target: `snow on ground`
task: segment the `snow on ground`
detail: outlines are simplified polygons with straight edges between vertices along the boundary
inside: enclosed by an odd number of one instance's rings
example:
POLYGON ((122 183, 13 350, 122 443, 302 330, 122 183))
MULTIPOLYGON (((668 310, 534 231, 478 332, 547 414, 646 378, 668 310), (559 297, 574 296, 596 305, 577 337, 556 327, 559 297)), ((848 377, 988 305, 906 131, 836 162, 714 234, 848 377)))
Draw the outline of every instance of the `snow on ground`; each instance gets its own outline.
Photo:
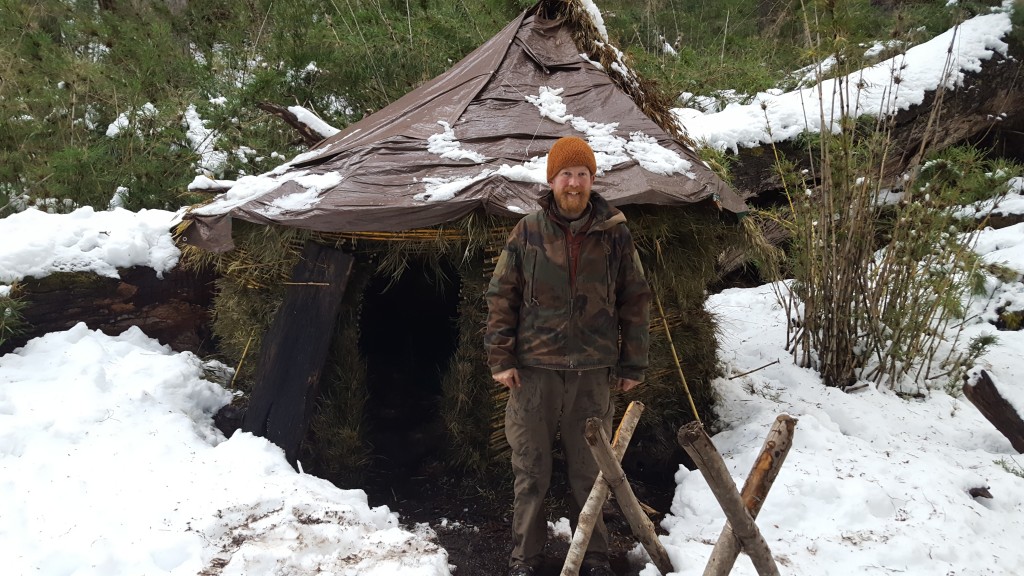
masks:
POLYGON ((6 507, 0 523, 0 550, 7 574, 119 575, 216 573, 226 575, 329 573, 343 575, 448 574, 447 554, 426 536, 400 527, 397 516, 384 507, 370 508, 363 490, 341 490, 322 479, 294 472, 277 447, 248 433, 236 433, 227 441, 213 425, 212 414, 231 399, 231 393, 204 378, 203 363, 191 353, 175 353, 135 328, 110 337, 80 324, 66 331, 44 335, 0 359, 0 490, 6 507))
MULTIPOLYGON (((387 507, 369 507, 363 490, 341 490, 322 480, 292 470, 277 446, 243 432, 226 439, 212 426, 212 414, 230 399, 230 392, 205 378, 204 363, 192 354, 174 352, 134 328, 116 337, 78 326, 67 331, 48 334, 0 358, 0 492, 7 507, 0 517, 0 551, 11 574, 193 574, 219 566, 222 574, 303 573, 449 575, 447 556, 426 526, 405 526, 387 507)), ((824 387, 816 373, 795 366, 785 351, 785 318, 770 285, 715 294, 707 302, 722 326, 721 356, 730 375, 778 362, 746 376, 716 381, 724 430, 712 438, 741 486, 772 422, 782 412, 798 418, 794 445, 757 522, 786 574, 1010 575, 1024 562, 1024 461, 970 403, 939 390, 909 401, 872 385, 850 394, 824 387), (969 488, 988 488, 994 498, 971 498, 969 488)), ((177 260, 165 227, 173 213, 81 210, 62 216, 29 211, 0 220, 0 237, 18 236, 20 243, 0 242, 4 281, 73 269, 104 271, 135 264, 167 269, 177 260), (49 250, 61 257, 41 258, 49 250)), ((681 467, 676 475, 677 489, 662 539, 679 575, 699 575, 725 518, 700 474, 681 467)), ((1024 332, 998 332, 999 340, 980 361, 1007 396, 1022 406, 1021 369, 1024 364, 1024 332)), ((998 308, 1024 309, 1024 285, 1017 281, 988 280, 987 294, 972 301, 963 339, 995 330, 990 322, 998 308)), ((981 232, 976 250, 1024 274, 1023 225, 981 232)), ((734 575, 755 574, 749 561, 741 557, 734 575)), ((630 555, 639 568, 647 559, 639 546, 630 555)), ((640 574, 654 576, 656 569, 648 564, 640 574)))
POLYGON ((840 115, 867 115, 878 116, 895 113, 922 102, 926 93, 942 85, 952 90, 962 85, 965 73, 980 71, 983 62, 999 54, 1006 57, 1007 45, 1002 39, 1012 28, 1009 12, 1013 1, 1006 0, 1000 8, 993 8, 993 13, 977 16, 923 44, 910 48, 904 53, 840 79, 825 80, 818 85, 784 93, 774 92, 759 93, 748 104, 730 103, 720 112, 705 113, 695 108, 677 108, 672 111, 691 138, 714 148, 736 152, 739 147, 752 147, 793 138, 806 130, 814 132, 827 129, 837 130, 840 115))
MULTIPOLYGON (((729 290, 711 297, 707 308, 717 315, 723 330, 720 353, 729 374, 739 374, 778 360, 776 364, 740 378, 718 380, 719 406, 726 429, 713 437, 738 486, 742 486, 776 416, 785 413, 798 419, 792 448, 756 522, 785 574, 1012 575, 1024 564, 1024 552, 1018 543, 1024 535, 1024 460, 964 397, 955 398, 939 390, 918 399, 902 399, 886 388, 867 387, 853 394, 825 388, 816 372, 796 367, 784 349, 786 317, 770 285, 757 288, 729 290), (988 488, 994 498, 971 498, 968 489, 988 488)), ((663 540, 680 575, 700 575, 724 522, 724 515, 699 471, 680 469, 671 514, 662 524, 671 533, 663 540)), ((999 342, 981 361, 1003 388, 1020 393, 1020 370, 1024 363, 1024 332, 999 332, 999 342)), ((979 318, 968 325, 967 336, 996 330, 979 318)), ((756 575, 749 559, 741 556, 733 575, 756 575)), ((1018 282, 1004 288, 1024 296, 1024 287, 1018 282)), ((1024 258, 1013 266, 1024 273, 1024 258)), ((652 565, 641 576, 657 574, 652 565)), ((985 303, 978 303, 973 312, 979 312, 985 303)))

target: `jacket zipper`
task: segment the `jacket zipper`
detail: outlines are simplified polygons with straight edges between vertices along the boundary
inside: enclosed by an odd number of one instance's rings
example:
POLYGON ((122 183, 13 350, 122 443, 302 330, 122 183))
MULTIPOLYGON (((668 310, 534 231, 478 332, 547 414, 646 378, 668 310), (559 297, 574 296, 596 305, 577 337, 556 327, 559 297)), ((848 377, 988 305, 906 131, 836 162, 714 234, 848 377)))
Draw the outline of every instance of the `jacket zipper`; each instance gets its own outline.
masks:
MULTIPOLYGON (((575 300, 573 274, 572 247, 572 238, 571 230, 564 228, 560 225, 555 225, 560 229, 563 234, 567 267, 567 274, 569 297, 569 321, 568 328, 571 336, 571 329, 574 324, 573 319, 575 311, 574 308, 575 300)), ((568 351, 568 368, 575 369, 575 363, 571 347, 568 351)))
MULTIPOLYGON (((572 243, 574 240, 574 236, 571 232, 571 227, 564 227, 560 224, 552 222, 556 226, 563 235, 564 245, 567 267, 567 276, 569 287, 569 310, 570 320, 569 325, 570 329, 575 324, 572 320, 575 313, 575 285, 573 273, 574 264, 572 252, 572 243)), ((577 256, 577 260, 582 252, 586 236, 590 234, 593 230, 593 223, 590 224, 582 231, 583 237, 580 241, 577 256)), ((576 363, 570 349, 569 353, 568 364, 568 369, 576 369, 576 363)))

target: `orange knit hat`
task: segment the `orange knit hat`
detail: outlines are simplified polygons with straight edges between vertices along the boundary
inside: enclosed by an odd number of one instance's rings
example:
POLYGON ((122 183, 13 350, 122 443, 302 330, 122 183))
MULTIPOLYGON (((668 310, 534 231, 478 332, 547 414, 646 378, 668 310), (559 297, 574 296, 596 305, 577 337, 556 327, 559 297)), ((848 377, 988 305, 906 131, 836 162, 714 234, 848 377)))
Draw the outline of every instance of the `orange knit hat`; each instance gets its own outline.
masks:
POLYGON ((565 167, 578 166, 585 166, 590 170, 591 175, 595 175, 597 171, 595 156, 593 151, 586 141, 578 137, 569 136, 558 139, 551 148, 547 160, 547 179, 550 183, 558 173, 565 167))

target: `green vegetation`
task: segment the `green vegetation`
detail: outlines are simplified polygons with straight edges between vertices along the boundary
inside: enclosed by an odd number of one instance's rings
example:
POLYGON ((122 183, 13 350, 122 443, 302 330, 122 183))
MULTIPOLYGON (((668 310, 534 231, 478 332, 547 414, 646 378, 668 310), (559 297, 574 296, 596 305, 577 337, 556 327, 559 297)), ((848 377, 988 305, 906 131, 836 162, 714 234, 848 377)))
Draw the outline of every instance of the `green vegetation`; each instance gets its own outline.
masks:
POLYGON ((800 80, 793 71, 803 70, 813 76, 813 66, 831 56, 837 56, 852 69, 893 55, 901 46, 920 42, 943 32, 965 15, 986 10, 980 2, 961 2, 954 6, 945 6, 940 2, 873 2, 869 0, 760 0, 756 2, 741 0, 649 0, 641 2, 600 2, 602 8, 613 14, 606 17, 614 37, 632 57, 643 74, 658 79, 670 94, 687 93, 713 95, 729 90, 743 96, 774 88, 790 89, 800 80), (866 50, 877 42, 890 44, 872 58, 865 55, 866 50), (677 54, 663 50, 667 42, 677 54))
POLYGON ((24 306, 24 301, 19 298, 8 296, 0 296, 0 347, 10 338, 19 335, 24 326, 24 322, 21 313, 21 311, 24 306))
POLYGON ((1024 479, 1024 468, 1012 458, 1007 459, 1003 458, 995 461, 999 466, 1009 473, 1024 479))
POLYGON ((185 191, 198 171, 224 178, 266 171, 304 149, 292 130, 256 107, 260 101, 310 108, 334 126, 343 126, 384 105, 448 68, 506 24, 522 6, 509 0, 469 4, 463 1, 405 3, 351 0, 278 2, 272 0, 189 2, 181 13, 171 13, 163 2, 117 2, 108 10, 93 2, 0 0, 0 117, 0 189, 14 201, 0 202, 0 216, 27 204, 45 204, 57 211, 84 205, 105 209, 119 187, 124 187, 123 202, 126 208, 172 208, 202 199, 185 191), (206 147, 241 153, 203 159, 197 152, 206 147), (121 117, 124 126, 117 135, 108 137, 108 127, 121 117), (210 139, 195 141, 198 118, 206 124, 197 128, 210 139))
MULTIPOLYGON (((894 118, 840 117, 830 129, 801 137, 807 169, 799 169, 794 159, 777 156, 776 167, 789 204, 762 215, 783 223, 793 238, 788 251, 788 277, 794 278, 790 291, 779 286, 779 297, 790 316, 790 348, 796 362, 820 371, 826 385, 846 388, 868 381, 906 392, 942 387, 955 392, 962 376, 995 340, 985 338, 963 343, 958 338, 965 300, 981 292, 987 269, 971 248, 980 224, 959 214, 965 205, 1006 194, 1008 177, 1021 174, 1022 167, 1009 161, 988 158, 982 151, 968 147, 950 147, 934 153, 928 146, 939 126, 936 106, 927 122, 929 133, 922 135, 922 163, 903 176, 899 191, 887 189, 900 147, 893 132, 894 118)), ((845 75, 861 67, 860 62, 839 59, 834 72, 845 75)))
MULTIPOLYGON (((197 172, 226 179, 266 171, 305 149, 293 130, 257 107, 260 102, 306 107, 340 128, 387 104, 440 73, 499 31, 533 0, 329 0, 249 0, 97 2, 82 0, 0 0, 0 118, 0 194, 0 216, 36 203, 61 212, 84 204, 105 210, 120 187, 122 204, 129 209, 172 208, 203 199, 186 191, 197 172), (121 117, 124 124, 117 136, 107 137, 108 127, 121 117), (222 154, 202 156, 203 146, 222 154)), ((913 41, 944 31, 963 11, 982 9, 972 2, 946 7, 940 2, 803 1, 751 2, 735 0, 599 0, 611 41, 626 52, 642 74, 672 96, 684 91, 711 96, 730 89, 741 95, 795 83, 792 71, 815 64, 836 51, 863 60, 864 43, 891 38, 913 41)))

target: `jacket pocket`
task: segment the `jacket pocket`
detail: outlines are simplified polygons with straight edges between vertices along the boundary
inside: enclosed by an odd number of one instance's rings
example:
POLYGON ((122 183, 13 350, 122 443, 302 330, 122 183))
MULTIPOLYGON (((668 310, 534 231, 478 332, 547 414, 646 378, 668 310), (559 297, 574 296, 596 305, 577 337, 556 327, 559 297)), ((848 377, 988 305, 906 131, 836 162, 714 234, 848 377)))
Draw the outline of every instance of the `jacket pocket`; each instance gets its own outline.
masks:
POLYGON ((524 261, 524 267, 525 281, 523 301, 523 306, 535 306, 539 305, 535 295, 536 269, 538 256, 536 249, 529 246, 525 252, 524 261))

